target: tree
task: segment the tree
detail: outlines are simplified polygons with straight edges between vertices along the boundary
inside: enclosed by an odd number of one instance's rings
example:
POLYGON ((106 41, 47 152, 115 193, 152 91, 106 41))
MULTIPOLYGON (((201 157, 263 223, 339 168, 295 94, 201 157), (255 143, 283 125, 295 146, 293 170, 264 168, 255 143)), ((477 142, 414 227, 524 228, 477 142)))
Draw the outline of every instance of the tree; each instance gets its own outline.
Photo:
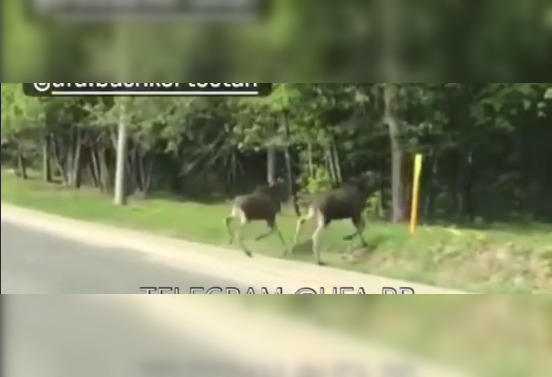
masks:
POLYGON ((551 167, 552 153, 547 145, 552 133, 549 123, 552 112, 549 84, 473 84, 451 83, 423 84, 341 84, 277 84, 271 96, 264 98, 128 98, 60 97, 40 99, 24 97, 19 85, 2 84, 2 163, 16 163, 18 174, 25 176, 28 165, 45 171, 51 166, 52 180, 74 187, 91 186, 110 193, 114 190, 119 118, 124 105, 127 145, 124 155, 125 194, 143 198, 153 191, 161 190, 189 196, 222 196, 245 192, 267 181, 267 171, 286 178, 298 208, 301 194, 319 192, 338 185, 365 170, 378 170, 384 180, 373 190, 393 220, 399 220, 408 214, 409 183, 411 178, 410 157, 423 152, 425 164, 422 178, 423 216, 426 220, 437 219, 463 220, 552 217, 552 208, 547 207, 546 195, 552 187, 551 167), (282 163, 270 170, 268 162, 271 148, 282 163))
POLYGON ((3 145, 10 145, 15 151, 17 160, 18 174, 25 179, 27 179, 27 172, 26 155, 31 152, 33 143, 37 141, 37 137, 42 131, 44 124, 44 118, 42 110, 42 102, 37 98, 26 97, 22 89, 22 85, 18 84, 2 84, 1 89, 2 112, 1 113, 1 139, 3 145))

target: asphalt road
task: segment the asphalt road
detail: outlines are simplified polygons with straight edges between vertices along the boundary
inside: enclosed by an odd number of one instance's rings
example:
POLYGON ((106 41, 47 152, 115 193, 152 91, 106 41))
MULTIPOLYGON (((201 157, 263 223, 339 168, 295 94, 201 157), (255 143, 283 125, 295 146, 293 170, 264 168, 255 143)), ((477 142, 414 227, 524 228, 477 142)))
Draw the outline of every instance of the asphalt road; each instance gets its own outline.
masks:
POLYGON ((239 377, 246 376, 251 367, 238 362, 225 352, 195 336, 179 331, 171 331, 171 326, 141 312, 117 295, 89 295, 94 294, 139 294, 139 286, 179 286, 182 293, 191 287, 240 286, 198 273, 185 272, 152 262, 134 251, 97 247, 70 241, 2 220, 1 227, 1 258, 3 375, 10 377, 157 377, 204 376, 239 377))
POLYGON ((183 271, 150 261, 140 254, 130 250, 102 248, 58 238, 53 235, 22 227, 6 221, 1 221, 1 294, 140 294, 140 287, 178 287, 181 293, 189 293, 192 287, 202 288, 217 287, 237 287, 243 291, 244 287, 230 281, 224 281, 201 273, 183 271))
POLYGON ((161 326, 117 300, 92 299, 93 296, 39 295, 3 295, 2 300, 4 320, 2 339, 4 376, 11 377, 182 377, 193 376, 242 377, 251 368, 207 344, 186 334, 172 332, 170 328, 161 326))

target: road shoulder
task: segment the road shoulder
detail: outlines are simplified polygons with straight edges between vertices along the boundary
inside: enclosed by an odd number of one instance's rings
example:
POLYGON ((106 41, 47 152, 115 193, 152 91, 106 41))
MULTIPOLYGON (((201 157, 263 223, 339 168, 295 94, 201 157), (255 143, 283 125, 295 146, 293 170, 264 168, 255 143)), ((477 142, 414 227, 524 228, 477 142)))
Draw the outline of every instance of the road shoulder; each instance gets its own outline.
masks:
POLYGON ((312 291, 325 294, 339 293, 344 294, 381 294, 384 287, 398 288, 405 287, 412 288, 416 294, 467 294, 465 292, 402 281, 327 267, 322 267, 290 260, 278 259, 257 255, 252 258, 247 258, 241 253, 234 250, 165 237, 72 219, 2 203, 1 210, 2 221, 6 221, 55 235, 62 238, 94 245, 98 247, 119 247, 136 251, 152 261, 187 271, 201 272, 239 283, 243 286, 252 287, 255 293, 262 293, 262 288, 266 288, 266 292, 292 294, 300 291, 304 294, 312 291))

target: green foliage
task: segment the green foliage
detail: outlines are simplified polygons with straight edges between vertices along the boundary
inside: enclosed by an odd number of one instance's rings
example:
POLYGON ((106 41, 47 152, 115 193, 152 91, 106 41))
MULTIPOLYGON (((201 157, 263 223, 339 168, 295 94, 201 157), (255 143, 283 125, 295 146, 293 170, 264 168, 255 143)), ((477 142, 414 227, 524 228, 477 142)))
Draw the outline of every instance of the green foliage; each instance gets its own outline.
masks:
POLYGON ((384 217, 383 210, 383 199, 381 191, 375 191, 367 200, 366 209, 365 207, 364 214, 368 219, 381 219, 384 217))
POLYGON ((37 131, 44 123, 43 101, 37 98, 26 97, 23 92, 21 84, 1 84, 1 120, 2 124, 1 131, 2 142, 10 142, 20 144, 25 141, 33 131, 37 131))
MULTIPOLYGON (((381 212, 388 209, 391 171, 389 130, 384 121, 384 102, 381 84, 308 84, 286 83, 275 85, 274 94, 264 98, 82 98, 70 97, 41 99, 25 97, 17 84, 2 84, 2 140, 24 146, 29 156, 41 154, 43 135, 52 135, 61 154, 70 154, 76 133, 81 135, 87 147, 105 155, 108 171, 112 174, 117 123, 122 120, 127 122, 130 142, 129 159, 136 158, 155 162, 153 183, 157 187, 179 191, 184 186, 209 181, 209 186, 197 191, 211 193, 213 184, 223 191, 240 192, 264 181, 266 174, 266 151, 269 146, 277 149, 277 174, 285 177, 283 149, 290 146, 294 172, 301 193, 320 192, 365 170, 377 168, 383 174, 384 188, 369 203, 371 216, 381 217, 381 212)), ((429 218, 538 218, 552 213, 543 198, 550 189, 549 164, 552 159, 548 145, 552 105, 548 99, 551 84, 486 84, 440 83, 397 85, 396 115, 401 128, 401 141, 407 163, 404 169, 405 198, 410 178, 409 160, 414 153, 425 154, 422 182, 421 217, 429 218)))
POLYGON ((310 194, 314 194, 323 192, 332 188, 332 182, 328 172, 326 169, 319 166, 315 166, 312 176, 305 175, 300 186, 305 188, 306 193, 310 194))

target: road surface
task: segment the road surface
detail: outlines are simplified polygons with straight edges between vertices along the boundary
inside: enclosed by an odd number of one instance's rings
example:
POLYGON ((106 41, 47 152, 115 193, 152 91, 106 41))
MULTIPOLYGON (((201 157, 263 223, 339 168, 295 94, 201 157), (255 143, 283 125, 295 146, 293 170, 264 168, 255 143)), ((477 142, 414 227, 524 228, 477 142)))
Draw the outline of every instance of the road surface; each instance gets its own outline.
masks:
POLYGON ((197 273, 187 272, 156 264, 129 250, 100 248, 63 239, 2 220, 1 227, 1 273, 3 320, 4 373, 10 377, 98 377, 120 377, 239 376, 246 375, 239 370, 249 370, 246 366, 196 335, 170 331, 170 326, 162 326, 115 296, 111 300, 95 295, 56 295, 61 294, 114 294, 139 293, 139 286, 178 286, 182 288, 216 286, 240 286, 197 273))
POLYGON ((214 287, 235 287, 244 290, 239 284, 223 280, 197 272, 190 272, 153 262, 130 250, 103 248, 59 238, 52 234, 41 232, 2 220, 1 227, 1 278, 2 294, 133 294, 140 293, 140 287, 179 287, 181 293, 187 293, 191 287, 203 288, 214 287))
MULTIPOLYGON (((64 235, 83 230, 82 226, 60 227, 60 222, 49 222, 51 230, 47 232, 5 219, 4 212, 1 227, 1 274, 2 294, 3 318, 4 375, 11 377, 98 377, 154 376, 159 377, 225 377, 298 376, 312 368, 328 372, 325 376, 343 376, 342 367, 355 370, 351 376, 381 375, 382 370, 396 366, 417 372, 408 376, 441 377, 458 375, 399 354, 336 333, 332 334, 318 326, 279 317, 269 311, 254 310, 236 300, 220 296, 219 302, 201 295, 184 296, 166 295, 145 296, 137 294, 140 286, 177 286, 185 291, 192 287, 235 286, 243 291, 244 287, 227 280, 236 271, 242 271, 238 279, 252 270, 264 279, 272 270, 263 267, 263 258, 239 259, 241 266, 231 263, 232 255, 220 254, 221 263, 227 268, 225 278, 208 276, 204 273, 187 272, 181 262, 176 269, 174 259, 155 259, 135 250, 104 247, 113 244, 111 232, 96 232, 98 245, 66 239, 64 235)), ((290 268, 280 270, 278 278, 289 277, 290 268)), ((142 245, 143 239, 138 233, 132 238, 133 242, 142 245)), ((188 245, 201 256, 203 250, 188 245)), ((178 254, 182 247, 172 246, 178 254)), ((308 273, 306 279, 314 279, 308 273)))
POLYGON ((172 332, 169 328, 159 325, 117 300, 100 299, 92 296, 38 295, 9 295, 2 297, 4 309, 3 344, 4 376, 15 377, 130 377, 231 376, 240 377, 246 373, 231 373, 231 367, 247 370, 246 365, 235 360, 230 356, 225 356, 221 350, 185 334, 172 332))

